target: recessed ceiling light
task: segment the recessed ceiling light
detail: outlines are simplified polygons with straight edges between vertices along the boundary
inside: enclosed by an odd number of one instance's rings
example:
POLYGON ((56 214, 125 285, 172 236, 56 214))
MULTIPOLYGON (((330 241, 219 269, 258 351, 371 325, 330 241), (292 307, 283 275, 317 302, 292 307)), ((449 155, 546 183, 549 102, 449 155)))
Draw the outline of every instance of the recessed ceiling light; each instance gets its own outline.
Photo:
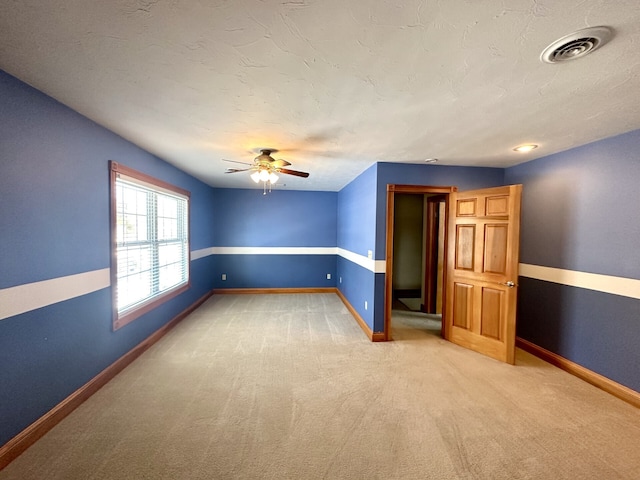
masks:
POLYGON ((435 163, 439 160, 436 158, 428 158, 423 161, 426 163, 435 163))
POLYGON ((517 147, 516 146, 513 150, 520 153, 526 153, 538 147, 538 145, 534 144, 528 144, 524 145, 521 145, 517 147))

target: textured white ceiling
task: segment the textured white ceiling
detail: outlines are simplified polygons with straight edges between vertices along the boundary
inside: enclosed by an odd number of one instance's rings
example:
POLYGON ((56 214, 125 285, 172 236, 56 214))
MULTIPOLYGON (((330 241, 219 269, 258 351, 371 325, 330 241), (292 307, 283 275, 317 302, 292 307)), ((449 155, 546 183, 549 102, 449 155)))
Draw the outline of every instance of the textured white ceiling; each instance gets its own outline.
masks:
POLYGON ((421 163, 427 157, 437 157, 443 165, 509 166, 640 127, 640 1, 528 0, 481 1, 349 0, 234 1, 180 0, 57 0, 0 0, 0 67, 88 117, 213 186, 252 188, 247 172, 226 175, 224 158, 252 162, 256 147, 274 147, 282 150, 273 157, 290 160, 292 169, 310 172, 310 178, 283 177, 287 189, 337 191, 376 161, 421 163), (560 65, 541 64, 538 56, 549 43, 582 27, 608 25, 616 31, 613 41, 583 59, 560 65), (511 151, 517 144, 534 142, 541 146, 525 156, 511 151))

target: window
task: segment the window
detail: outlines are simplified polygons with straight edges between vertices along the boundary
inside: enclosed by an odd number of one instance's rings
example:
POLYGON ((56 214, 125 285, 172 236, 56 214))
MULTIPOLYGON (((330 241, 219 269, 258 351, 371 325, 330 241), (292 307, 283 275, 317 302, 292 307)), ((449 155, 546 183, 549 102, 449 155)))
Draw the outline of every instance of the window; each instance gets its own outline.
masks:
POLYGON ((116 330, 189 288, 190 284, 189 273, 189 192, 148 176, 112 161, 110 165, 111 175, 111 221, 112 253, 111 274, 114 306, 113 327, 116 330))

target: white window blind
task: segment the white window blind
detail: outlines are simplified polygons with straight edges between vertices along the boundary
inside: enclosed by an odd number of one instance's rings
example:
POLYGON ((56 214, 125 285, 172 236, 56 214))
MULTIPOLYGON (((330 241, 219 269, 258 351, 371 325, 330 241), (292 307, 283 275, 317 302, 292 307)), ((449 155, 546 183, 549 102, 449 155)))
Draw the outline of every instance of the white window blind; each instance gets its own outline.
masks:
POLYGON ((146 304, 165 293, 188 283, 189 265, 188 212, 188 197, 118 173, 115 180, 116 249, 116 305, 119 316, 146 304))

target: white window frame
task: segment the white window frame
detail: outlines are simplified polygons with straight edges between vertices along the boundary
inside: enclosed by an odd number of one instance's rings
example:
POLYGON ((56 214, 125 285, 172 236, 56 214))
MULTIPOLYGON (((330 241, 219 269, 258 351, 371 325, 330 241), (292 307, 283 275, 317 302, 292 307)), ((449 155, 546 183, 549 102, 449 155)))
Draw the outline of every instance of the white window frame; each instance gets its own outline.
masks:
MULTIPOLYGON (((111 276, 113 319, 113 328, 115 331, 190 288, 190 230, 189 226, 190 210, 190 192, 147 175, 111 160, 110 168, 111 230, 111 276), (144 240, 125 240, 123 235, 118 235, 118 215, 124 204, 118 204, 118 185, 127 186, 148 192, 154 201, 147 204, 145 214, 141 217, 147 221, 147 234, 144 240), (118 291, 132 275, 123 269, 124 261, 120 262, 122 272, 118 270, 118 251, 123 252, 138 247, 150 250, 147 271, 151 278, 149 285, 150 294, 133 299, 129 305, 118 305, 118 291), (177 232, 175 237, 160 239, 158 232, 159 220, 163 219, 155 207, 158 198, 169 197, 181 202, 186 202, 186 206, 177 217, 177 232), (180 253, 179 266, 182 269, 178 283, 163 287, 159 283, 161 265, 158 253, 160 247, 170 245, 177 246, 180 253)), ((121 215, 120 229, 123 224, 121 215)))

